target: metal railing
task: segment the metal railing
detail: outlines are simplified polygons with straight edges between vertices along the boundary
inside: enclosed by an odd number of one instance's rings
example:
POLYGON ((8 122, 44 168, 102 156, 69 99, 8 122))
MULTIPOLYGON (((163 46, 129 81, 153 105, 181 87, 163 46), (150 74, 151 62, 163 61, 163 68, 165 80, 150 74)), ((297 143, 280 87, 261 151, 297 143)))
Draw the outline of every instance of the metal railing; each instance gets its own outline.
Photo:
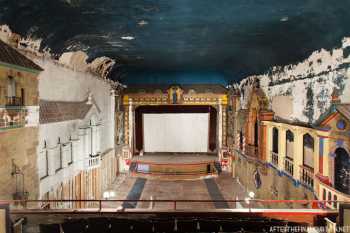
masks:
POLYGON ((137 200, 130 200, 120 199, 110 200, 94 199, 92 200, 7 200, 0 200, 0 203, 5 203, 10 204, 10 211, 18 213, 38 212, 42 212, 44 211, 65 213, 72 212, 78 213, 83 212, 99 212, 122 211, 129 209, 135 209, 138 204, 144 203, 143 208, 142 206, 137 208, 139 210, 146 209, 174 211, 183 210, 193 210, 193 204, 200 204, 200 208, 194 208, 198 211, 203 210, 207 211, 211 209, 216 209, 215 204, 220 203, 226 203, 227 207, 221 209, 238 210, 231 204, 235 204, 239 203, 241 207, 237 208, 249 209, 249 212, 271 209, 283 209, 291 212, 298 210, 311 213, 310 210, 321 212, 327 210, 326 202, 336 203, 338 205, 350 202, 340 201, 330 201, 308 200, 263 200, 259 199, 231 200, 182 200, 166 199, 162 200, 152 199, 147 200, 143 199, 137 200), (288 204, 292 204, 297 207, 293 209, 287 208, 288 204), (281 204, 286 204, 286 206, 282 206, 281 204))
POLYGON ((300 169, 301 167, 300 174, 300 181, 305 185, 311 188, 313 188, 314 184, 314 173, 313 169, 305 166, 303 166, 301 164, 300 169))
POLYGON ((293 159, 292 159, 288 157, 284 157, 284 169, 286 172, 292 176, 294 175, 294 164, 293 159))
POLYGON ((19 106, 23 105, 23 102, 21 97, 11 96, 6 96, 6 106, 19 106))
POLYGON ((278 166, 279 158, 278 157, 278 153, 276 153, 272 151, 271 152, 271 160, 272 164, 276 166, 277 168, 278 166))

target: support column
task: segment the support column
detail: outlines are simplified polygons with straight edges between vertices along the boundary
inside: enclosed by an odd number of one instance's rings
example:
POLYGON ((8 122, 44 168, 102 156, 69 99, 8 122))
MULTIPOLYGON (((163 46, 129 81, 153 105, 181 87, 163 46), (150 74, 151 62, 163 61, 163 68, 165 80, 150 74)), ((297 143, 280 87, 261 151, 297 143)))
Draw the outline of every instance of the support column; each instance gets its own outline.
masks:
POLYGON ((269 126, 263 121, 272 121, 274 117, 274 113, 271 111, 261 111, 259 114, 258 118, 260 123, 259 126, 259 152, 260 159, 263 161, 269 161, 270 153, 270 148, 268 144, 271 136, 271 133, 267 130, 269 130, 269 126))
POLYGON ((228 126, 227 121, 227 109, 226 105, 222 105, 222 134, 222 146, 227 146, 227 124, 228 126))
POLYGON ((129 115, 128 120, 129 120, 128 125, 128 132, 129 132, 128 136, 129 136, 128 140, 128 144, 131 151, 133 150, 133 142, 132 144, 134 131, 133 128, 133 113, 132 108, 133 110, 132 104, 133 106, 132 99, 129 99, 129 103, 128 108, 129 106, 128 113, 128 117, 129 115))
POLYGON ((222 108, 221 101, 222 103, 221 99, 219 99, 218 106, 219 111, 218 112, 218 121, 217 119, 218 123, 218 149, 217 147, 218 152, 218 156, 220 159, 220 154, 222 146, 222 108))
POLYGON ((330 149, 330 139, 328 138, 324 138, 324 142, 323 159, 323 175, 328 177, 331 178, 330 169, 329 167, 330 163, 329 153, 331 152, 330 149))
POLYGON ((278 155, 279 159, 278 160, 278 166, 280 170, 284 170, 284 163, 286 147, 286 129, 282 128, 283 127, 278 127, 279 132, 278 137, 279 135, 278 155))
POLYGON ((270 163, 272 163, 271 157, 272 145, 272 129, 271 125, 266 125, 266 147, 265 151, 267 156, 267 159, 266 160, 270 163))
POLYGON ((294 163, 294 177, 296 180, 300 180, 300 170, 301 172, 300 166, 304 165, 303 164, 303 132, 299 130, 295 130, 294 132, 293 130, 294 136, 294 155, 293 159, 294 163))
POLYGON ((262 123, 261 123, 259 127, 260 128, 259 133, 259 150, 258 148, 259 153, 259 157, 261 161, 267 161, 267 157, 269 155, 265 152, 267 152, 267 146, 268 140, 267 136, 268 136, 267 128, 268 130, 267 126, 262 123))

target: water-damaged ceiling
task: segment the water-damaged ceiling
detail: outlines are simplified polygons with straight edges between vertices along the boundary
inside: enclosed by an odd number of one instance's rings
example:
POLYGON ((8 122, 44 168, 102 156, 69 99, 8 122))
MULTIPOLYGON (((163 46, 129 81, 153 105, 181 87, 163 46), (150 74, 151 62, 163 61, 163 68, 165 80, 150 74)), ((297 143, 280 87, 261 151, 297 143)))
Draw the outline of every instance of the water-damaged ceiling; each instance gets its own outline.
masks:
POLYGON ((122 64, 123 69, 127 74, 124 79, 138 79, 140 73, 189 72, 204 71, 222 73, 226 80, 238 80, 248 75, 264 72, 270 67, 276 65, 283 65, 300 61, 308 56, 315 50, 323 48, 329 49, 339 45, 342 38, 350 35, 350 0, 326 0, 15 0, 0 0, 0 21, 9 25, 16 32, 23 35, 30 34, 44 39, 43 45, 51 47, 55 53, 72 50, 85 50, 91 58, 102 56, 108 56, 116 59, 118 64, 122 64))

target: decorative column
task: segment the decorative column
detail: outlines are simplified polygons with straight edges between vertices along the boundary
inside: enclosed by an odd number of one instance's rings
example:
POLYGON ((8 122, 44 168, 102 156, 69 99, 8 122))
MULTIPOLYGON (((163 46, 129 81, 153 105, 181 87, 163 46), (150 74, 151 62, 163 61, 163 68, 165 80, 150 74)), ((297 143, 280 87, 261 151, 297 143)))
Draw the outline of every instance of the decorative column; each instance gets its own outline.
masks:
POLYGON ((294 164, 294 177, 296 180, 300 180, 300 170, 301 172, 300 166, 304 165, 303 164, 303 133, 300 129, 296 129, 298 130, 293 131, 294 135, 294 149, 293 147, 294 154, 293 158, 294 164))
POLYGON ((129 145, 129 110, 128 112, 129 108, 129 101, 127 96, 124 96, 124 102, 123 100, 124 104, 124 143, 125 145, 129 145))
POLYGON ((129 105, 128 114, 129 116, 128 121, 129 119, 128 125, 129 133, 128 137, 129 135, 128 143, 130 150, 133 150, 133 136, 134 132, 133 127, 133 103, 131 97, 129 100, 129 105))
POLYGON ((222 146, 227 146, 227 109, 226 105, 222 105, 222 146))
POLYGON ((266 124, 266 150, 265 150, 267 157, 267 162, 272 163, 271 157, 272 145, 272 128, 270 124, 266 124))
POLYGON ((265 161, 269 161, 270 154, 269 145, 268 147, 269 139, 270 135, 271 135, 268 131, 268 127, 265 123, 264 125, 264 121, 272 121, 274 116, 274 112, 270 111, 261 111, 259 114, 259 122, 260 120, 259 129, 259 147, 258 152, 259 150, 259 156, 260 160, 265 161))
POLYGON ((323 168, 324 160, 324 150, 325 138, 321 136, 318 137, 319 142, 319 146, 318 161, 319 168, 318 170, 319 174, 323 176, 324 174, 324 166, 323 168))
POLYGON ((218 110, 219 108, 218 115, 218 121, 217 119, 218 123, 218 146, 217 151, 218 149, 218 155, 220 159, 220 154, 222 146, 222 107, 221 103, 222 103, 221 99, 219 99, 218 104, 218 110))
POLYGON ((278 127, 279 132, 278 136, 279 135, 278 155, 279 159, 278 165, 280 170, 285 170, 284 168, 284 164, 286 153, 286 129, 281 127, 278 127))
POLYGON ((110 110, 110 116, 111 126, 110 124, 111 130, 108 132, 110 133, 110 137, 109 146, 111 146, 113 149, 115 146, 115 137, 116 127, 115 129, 116 123, 116 110, 115 112, 116 106, 116 97, 118 94, 116 90, 112 89, 111 88, 110 95, 110 99, 111 103, 110 110))

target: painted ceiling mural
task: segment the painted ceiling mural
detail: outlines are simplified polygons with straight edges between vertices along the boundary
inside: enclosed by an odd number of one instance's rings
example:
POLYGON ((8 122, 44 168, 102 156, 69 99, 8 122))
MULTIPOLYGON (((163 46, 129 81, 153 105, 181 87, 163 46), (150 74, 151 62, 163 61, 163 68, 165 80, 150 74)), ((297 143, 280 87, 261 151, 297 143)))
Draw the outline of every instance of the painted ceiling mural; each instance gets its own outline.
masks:
POLYGON ((349 35, 350 15, 350 0, 337 0, 336 2, 327 0, 178 0, 26 0, 0 0, 0 23, 7 24, 16 32, 22 35, 30 35, 44 39, 41 46, 48 46, 57 54, 67 51, 84 50, 91 59, 101 56, 113 57, 117 62, 117 71, 112 73, 114 79, 120 79, 128 83, 139 82, 187 82, 192 79, 192 82, 223 83, 241 79, 249 75, 263 73, 273 66, 290 64, 305 59, 314 51, 322 48, 329 49, 338 46, 342 38, 349 35))

